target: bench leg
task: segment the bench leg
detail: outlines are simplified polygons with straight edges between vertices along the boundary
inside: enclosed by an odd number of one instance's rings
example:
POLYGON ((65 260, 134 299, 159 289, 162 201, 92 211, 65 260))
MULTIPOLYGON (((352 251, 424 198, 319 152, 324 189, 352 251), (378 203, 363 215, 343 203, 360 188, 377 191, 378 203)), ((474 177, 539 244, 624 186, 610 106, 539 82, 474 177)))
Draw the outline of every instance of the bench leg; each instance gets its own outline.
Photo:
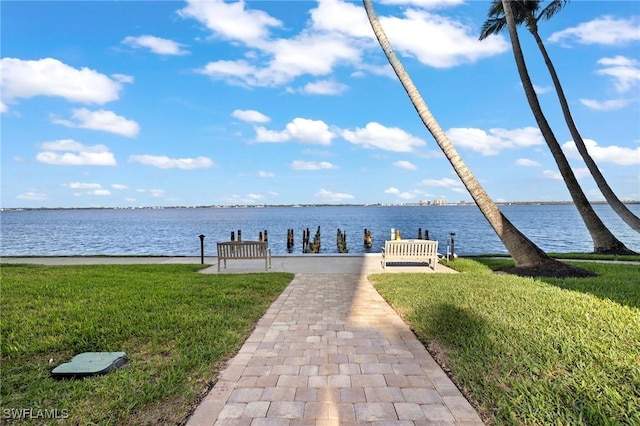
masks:
MULTIPOLYGON (((218 258, 218 272, 220 272, 220 266, 221 260, 222 259, 218 258)), ((222 261, 224 265, 225 270, 226 268, 226 259, 223 259, 222 261)))

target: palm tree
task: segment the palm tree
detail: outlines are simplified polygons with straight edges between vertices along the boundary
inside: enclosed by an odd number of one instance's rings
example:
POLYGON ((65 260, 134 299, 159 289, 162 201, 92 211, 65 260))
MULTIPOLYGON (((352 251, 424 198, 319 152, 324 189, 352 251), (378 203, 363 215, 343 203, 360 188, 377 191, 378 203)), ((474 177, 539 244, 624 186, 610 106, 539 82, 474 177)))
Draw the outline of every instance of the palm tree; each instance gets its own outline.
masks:
MULTIPOLYGON (((525 23, 529 31, 533 36, 542 54, 552 79, 568 128, 577 148, 593 178, 606 200, 612 208, 624 222, 637 232, 640 232, 640 219, 618 198, 609 185, 588 151, 572 117, 567 100, 554 67, 538 31, 538 22, 543 19, 548 20, 561 10, 570 0, 553 0, 540 11, 541 0, 513 0, 511 4, 516 25, 525 23)), ((506 26, 506 21, 502 0, 494 0, 488 14, 489 18, 482 26, 480 40, 484 39, 490 35, 499 33, 506 26)))
POLYGON ((574 203, 578 210, 594 242, 594 253, 628 254, 634 253, 615 237, 596 214, 581 188, 559 144, 542 111, 526 67, 517 32, 516 23, 511 7, 511 0, 501 0, 505 14, 505 18, 509 32, 513 51, 517 67, 525 92, 528 102, 538 125, 547 144, 552 154, 574 203))
MULTIPOLYGON (((517 267, 545 272, 567 270, 568 266, 552 259, 523 234, 505 217, 480 184, 465 164, 431 112, 402 64, 396 55, 379 21, 371 0, 363 0, 364 5, 369 21, 381 47, 425 126, 434 138, 437 143, 472 197, 482 213, 514 259, 517 267)), ((571 268, 573 273, 580 275, 581 270, 571 268)))

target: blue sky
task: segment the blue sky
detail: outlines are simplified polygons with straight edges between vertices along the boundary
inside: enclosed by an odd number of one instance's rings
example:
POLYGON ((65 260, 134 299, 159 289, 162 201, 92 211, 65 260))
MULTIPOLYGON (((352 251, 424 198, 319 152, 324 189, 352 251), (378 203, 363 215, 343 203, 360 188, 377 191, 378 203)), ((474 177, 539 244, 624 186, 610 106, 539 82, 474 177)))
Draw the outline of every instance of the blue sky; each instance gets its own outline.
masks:
MULTIPOLYGON (((398 203, 442 199, 453 202, 472 200, 416 114, 375 40, 361 3, 338 0, 225 2, 215 1, 84 1, 3 1, 1 5, 1 158, 2 162, 1 207, 89 207, 325 203, 398 203)), ((376 2, 378 13, 391 41, 430 108, 474 174, 495 201, 571 200, 531 114, 516 69, 507 33, 479 42, 478 35, 490 2, 449 0, 387 0, 376 2)), ((573 1, 552 20, 540 24, 540 32, 561 79, 577 125, 608 182, 621 199, 640 200, 640 3, 633 1, 573 1)), ((520 36, 530 73, 544 111, 590 200, 604 199, 572 146, 548 73, 530 34, 522 27, 520 36)))

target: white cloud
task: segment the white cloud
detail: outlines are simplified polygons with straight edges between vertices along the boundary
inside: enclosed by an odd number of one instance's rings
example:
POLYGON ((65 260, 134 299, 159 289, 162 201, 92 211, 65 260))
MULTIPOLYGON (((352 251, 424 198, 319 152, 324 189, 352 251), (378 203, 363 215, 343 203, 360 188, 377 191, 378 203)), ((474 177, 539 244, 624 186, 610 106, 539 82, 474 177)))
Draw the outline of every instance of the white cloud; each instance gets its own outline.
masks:
POLYGON ((246 122, 265 123, 270 121, 269 117, 255 110, 241 110, 237 109, 232 112, 232 116, 246 122))
MULTIPOLYGON (((235 47, 246 48, 244 60, 223 58, 208 63, 195 71, 210 77, 245 86, 278 86, 286 84, 303 75, 316 76, 329 76, 338 66, 351 66, 358 72, 366 72, 393 77, 393 73, 388 64, 382 66, 365 63, 362 58, 366 51, 380 52, 363 7, 341 0, 321 0, 311 12, 311 18, 304 29, 287 38, 277 38, 271 32, 271 28, 281 28, 284 24, 263 11, 250 8, 247 2, 224 3, 218 0, 207 2, 190 0, 187 6, 179 12, 183 17, 194 18, 203 23, 213 34, 213 38, 223 38, 235 47)), ((510 46, 502 36, 492 36, 480 43, 472 28, 446 17, 413 8, 405 11, 403 17, 381 17, 382 22, 396 48, 405 55, 416 58, 426 64, 437 67, 448 67, 465 63, 472 63, 482 58, 502 53, 510 46), (437 43, 423 43, 425 39, 439 40, 437 43)), ((346 88, 336 83, 316 82, 295 90, 290 87, 286 91, 316 94, 340 94, 346 88)), ((402 3, 428 7, 436 6, 436 2, 413 0, 402 3)), ((450 0, 447 5, 456 4, 458 0, 450 0)))
POLYGON ((321 198, 326 201, 335 201, 335 202, 347 200, 355 198, 353 197, 355 196, 345 193, 332 192, 324 189, 320 189, 315 195, 316 197, 321 198))
POLYGON ((322 170, 326 170, 338 168, 338 167, 329 162, 324 161, 322 162, 306 161, 298 160, 294 160, 291 164, 291 168, 295 170, 305 170, 309 171, 322 170))
POLYGON ((281 143, 286 142, 292 139, 290 135, 286 130, 281 131, 269 130, 261 126, 256 126, 255 129, 256 133, 255 142, 281 143))
POLYGON ((472 128, 451 128, 446 133, 449 138, 455 146, 469 149, 480 153, 485 156, 497 155, 501 151, 505 149, 513 149, 545 144, 540 129, 533 127, 526 127, 512 130, 497 128, 489 129, 488 133, 482 129, 472 128))
POLYGON ((128 186, 123 184, 113 184, 110 186, 114 189, 119 190, 124 190, 128 189, 128 186))
POLYGON ((417 170, 418 168, 416 165, 408 161, 404 160, 400 160, 393 163, 394 166, 404 169, 409 170, 417 170))
POLYGON ((405 200, 409 200, 417 198, 420 194, 418 191, 414 191, 412 192, 402 192, 398 194, 398 197, 405 200))
POLYGON ((140 47, 147 48, 154 53, 161 55, 184 55, 190 53, 186 50, 183 50, 183 44, 170 40, 149 35, 136 36, 138 37, 129 36, 123 39, 122 43, 139 49, 140 47))
POLYGON ((637 60, 618 55, 618 56, 611 58, 601 58, 597 63, 606 67, 596 71, 596 74, 611 77, 614 81, 614 86, 619 93, 624 93, 637 86, 640 81, 640 68, 637 60))
POLYGON ((207 168, 212 167, 215 165, 213 161, 207 157, 187 158, 170 158, 166 156, 140 155, 131 155, 129 158, 129 162, 134 162, 164 169, 174 168, 187 169, 207 168))
POLYGON ((296 141, 305 144, 331 145, 331 140, 336 136, 333 132, 329 130, 329 126, 322 120, 314 120, 302 118, 296 118, 287 124, 284 130, 280 131, 272 131, 259 126, 255 127, 256 133, 256 142, 279 142, 296 141))
POLYGON ((559 171, 555 170, 544 170, 542 173, 542 177, 546 178, 547 179, 562 180, 562 176, 559 171))
POLYGON ((327 32, 340 33, 358 38, 373 38, 373 33, 365 12, 361 5, 351 2, 339 0, 319 0, 316 8, 311 10, 311 23, 313 30, 321 32, 327 32))
POLYGON ((122 79, 112 79, 105 75, 88 68, 77 69, 52 58, 48 58, 37 60, 22 60, 14 58, 2 58, 0 62, 1 88, 3 103, 10 103, 20 98, 26 99, 38 96, 45 96, 60 97, 72 102, 91 104, 103 104, 118 99, 122 86, 122 79))
POLYGON ((42 163, 54 165, 69 166, 113 166, 117 165, 114 156, 105 145, 86 146, 74 140, 67 139, 42 143, 40 146, 44 151, 40 152, 36 155, 36 160, 42 163))
POLYGON ((535 84, 533 85, 535 93, 538 94, 538 95, 547 93, 551 91, 552 89, 552 87, 546 86, 545 87, 536 85, 535 84))
POLYGON ((105 189, 98 183, 73 182, 69 183, 62 184, 71 189, 75 189, 88 190, 84 193, 76 192, 78 193, 74 194, 79 196, 85 194, 89 195, 93 195, 104 196, 111 195, 111 191, 105 189))
POLYGON ((97 183, 91 183, 75 182, 71 182, 73 183, 64 184, 64 186, 66 186, 72 189, 92 189, 90 190, 102 189, 102 185, 97 183))
POLYGON ((425 141, 410 134, 399 128, 391 127, 386 127, 376 122, 370 122, 363 128, 358 128, 354 130, 342 130, 342 137, 349 142, 367 148, 376 148, 389 151, 400 152, 411 152, 416 148, 426 145, 425 141))
POLYGON ((17 195, 16 199, 17 198, 23 200, 36 201, 45 200, 48 198, 46 194, 33 191, 30 191, 17 195))
POLYGON ((630 102, 629 100, 621 99, 615 99, 603 101, 599 101, 590 99, 580 99, 580 102, 587 107, 591 109, 602 111, 616 110, 621 109, 627 106, 630 102))
MULTIPOLYGON (((542 176, 545 178, 556 180, 564 180, 560 172, 556 170, 550 170, 548 169, 543 171, 542 176)), ((587 168, 578 168, 576 169, 572 168, 574 175, 578 180, 591 175, 587 168)))
POLYGON ((271 178, 275 177, 275 173, 271 172, 261 171, 259 171, 258 176, 262 178, 271 178))
POLYGON ((112 74, 111 77, 117 81, 121 83, 128 83, 130 84, 134 82, 134 77, 122 74, 112 74))
MULTIPOLYGON (((596 141, 589 139, 584 139, 584 143, 590 155, 596 163, 607 163, 625 166, 640 164, 640 147, 634 149, 613 145, 604 147, 598 145, 596 141)), ((562 145, 563 150, 569 158, 582 159, 573 141, 569 141, 562 145)))
POLYGON ((616 19, 610 16, 604 16, 552 34, 548 39, 551 43, 562 43, 566 41, 572 41, 580 44, 621 45, 631 42, 640 40, 640 26, 638 17, 632 17, 628 19, 616 19))
POLYGON ((390 187, 386 189, 385 188, 384 193, 388 194, 397 195, 398 198, 405 200, 409 200, 414 199, 424 194, 423 192, 418 190, 406 191, 401 192, 398 188, 392 187, 390 187))
POLYGON ((244 60, 233 61, 221 60, 220 61, 210 62, 203 67, 195 70, 195 72, 208 76, 213 79, 224 79, 231 83, 247 85, 260 85, 252 75, 256 73, 256 68, 244 60))
POLYGON ((385 4, 400 5, 410 5, 425 8, 440 8, 454 6, 459 5, 464 3, 464 0, 381 0, 381 3, 385 4))
POLYGON ((251 63, 246 60, 222 60, 210 62, 195 72, 207 75, 213 79, 222 79, 231 84, 237 84, 249 86, 278 86, 289 82, 302 75, 321 76, 331 74, 337 65, 346 63, 357 64, 360 60, 361 52, 343 36, 338 34, 314 34, 302 33, 294 38, 273 40, 262 46, 263 54, 251 63), (264 57, 271 57, 268 61, 260 62, 264 57))
POLYGON ((8 108, 6 104, 4 102, 0 101, 0 114, 8 112, 8 108))
POLYGON ((590 172, 589 172, 588 168, 584 167, 585 168, 572 168, 573 172, 577 179, 583 179, 583 178, 591 176, 590 172))
POLYGON ((337 95, 343 93, 347 89, 346 85, 334 81, 328 80, 322 80, 308 83, 300 90, 302 93, 320 95, 337 95))
POLYGON ((91 111, 85 108, 72 109, 72 121, 68 120, 54 118, 51 122, 66 126, 80 128, 105 131, 129 137, 134 137, 138 135, 140 128, 135 121, 129 120, 110 111, 103 110, 91 111))
POLYGON ((266 197, 260 194, 250 193, 245 195, 235 194, 232 195, 226 199, 226 202, 233 204, 252 204, 265 198, 266 197))
POLYGON ((515 164, 520 166, 529 167, 538 167, 542 165, 539 162, 525 158, 520 158, 516 160, 515 164))
POLYGON ((439 187, 446 188, 453 191, 461 192, 464 190, 463 185, 461 181, 449 178, 442 178, 440 179, 426 179, 421 181, 421 185, 429 187, 439 187))
POLYGON ((215 34, 227 40, 239 41, 251 46, 261 45, 269 37, 270 27, 281 27, 282 23, 265 12, 252 9, 246 9, 246 3, 242 0, 231 3, 227 3, 221 0, 210 0, 205 2, 198 0, 187 0, 187 6, 177 13, 181 16, 187 18, 193 18, 202 23, 215 34))
POLYGON ((424 64, 438 68, 446 68, 467 63, 473 63, 483 58, 503 53, 509 49, 509 43, 501 36, 491 36, 482 41, 478 40, 478 36, 473 28, 444 16, 422 10, 408 9, 402 18, 396 17, 381 17, 380 20, 394 48, 407 56, 414 57, 424 64), (438 40, 433 43, 426 43, 425 40, 438 40))
POLYGON ((360 62, 361 52, 356 46, 342 35, 328 33, 312 34, 304 33, 290 39, 278 39, 271 44, 267 50, 274 56, 266 68, 257 73, 256 78, 267 85, 276 85, 288 82, 299 76, 308 74, 315 76, 331 74, 337 65, 349 63, 356 64, 360 62))
MULTIPOLYGON (((380 16, 380 20, 394 48, 403 54, 416 58, 423 63, 435 67, 448 67, 464 63, 472 63, 483 57, 495 55, 505 51, 510 47, 502 36, 493 36, 480 43, 473 29, 449 18, 413 8, 405 10, 403 17, 380 16), (438 43, 424 43, 424 40, 438 40, 438 43)), ((311 11, 313 30, 338 33, 354 38, 369 41, 368 47, 379 50, 370 25, 362 7, 353 3, 337 0, 324 0, 319 2, 318 7, 311 11)), ((416 6, 424 8, 433 8, 450 6, 460 4, 463 0, 387 0, 386 3, 416 6)))

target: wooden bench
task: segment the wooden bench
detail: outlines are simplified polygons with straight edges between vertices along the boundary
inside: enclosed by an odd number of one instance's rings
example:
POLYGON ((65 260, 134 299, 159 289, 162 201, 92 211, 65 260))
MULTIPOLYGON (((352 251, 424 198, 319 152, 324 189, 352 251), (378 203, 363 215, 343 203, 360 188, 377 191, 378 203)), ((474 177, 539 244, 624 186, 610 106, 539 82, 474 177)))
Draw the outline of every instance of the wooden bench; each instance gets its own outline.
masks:
POLYGON ((222 260, 226 270, 226 261, 236 259, 265 259, 265 272, 271 267, 271 254, 266 242, 252 241, 231 241, 229 242, 218 242, 217 245, 218 267, 218 271, 220 271, 220 264, 222 260))
POLYGON ((393 262, 416 262, 425 263, 434 270, 438 261, 438 241, 426 240, 415 240, 391 240, 385 241, 385 245, 382 251, 382 265, 384 269, 388 263, 393 262))

